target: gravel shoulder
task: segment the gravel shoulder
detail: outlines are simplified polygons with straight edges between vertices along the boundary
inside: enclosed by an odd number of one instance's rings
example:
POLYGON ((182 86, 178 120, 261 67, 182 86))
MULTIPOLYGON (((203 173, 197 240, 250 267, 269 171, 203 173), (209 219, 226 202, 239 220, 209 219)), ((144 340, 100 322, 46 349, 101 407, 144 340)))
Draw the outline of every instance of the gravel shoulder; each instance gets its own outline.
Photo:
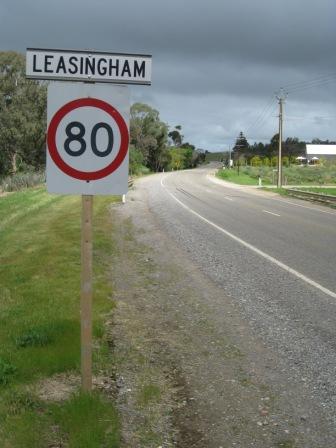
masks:
POLYGON ((117 248, 111 272, 117 305, 112 322, 108 324, 112 352, 116 366, 117 399, 123 427, 123 447, 137 447, 224 448, 228 447, 289 448, 299 447, 312 448, 336 446, 336 433, 321 404, 317 402, 305 381, 288 376, 289 366, 259 336, 236 304, 224 290, 198 267, 187 252, 163 228, 157 215, 152 211, 146 186, 151 178, 138 180, 134 189, 128 195, 126 204, 111 207, 111 216, 115 227, 114 236, 117 248))

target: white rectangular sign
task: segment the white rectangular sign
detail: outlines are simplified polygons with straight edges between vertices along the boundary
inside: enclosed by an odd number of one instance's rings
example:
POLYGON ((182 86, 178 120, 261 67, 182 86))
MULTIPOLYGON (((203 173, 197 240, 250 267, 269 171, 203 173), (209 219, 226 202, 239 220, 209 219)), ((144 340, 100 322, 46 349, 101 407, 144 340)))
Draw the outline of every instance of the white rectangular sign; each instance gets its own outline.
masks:
POLYGON ((149 55, 136 55, 91 51, 59 50, 37 49, 28 48, 26 54, 26 77, 34 79, 85 81, 108 82, 123 84, 134 84, 151 85, 151 67, 152 57, 149 55))
POLYGON ((47 127, 47 188, 50 193, 94 195, 125 194, 128 189, 128 157, 129 135, 129 117, 130 103, 128 87, 102 84, 53 82, 48 87, 47 127))

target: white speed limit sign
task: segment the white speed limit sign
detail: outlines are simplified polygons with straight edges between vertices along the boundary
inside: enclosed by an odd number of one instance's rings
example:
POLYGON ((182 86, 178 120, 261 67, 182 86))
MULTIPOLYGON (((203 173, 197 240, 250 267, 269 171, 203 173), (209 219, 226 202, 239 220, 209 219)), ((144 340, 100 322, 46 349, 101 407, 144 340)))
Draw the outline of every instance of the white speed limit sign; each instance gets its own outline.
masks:
POLYGON ((127 192, 128 184, 129 107, 129 95, 127 86, 98 85, 87 83, 72 83, 54 82, 48 88, 47 168, 47 187, 49 192, 54 193, 94 195, 101 194, 123 194, 127 192))

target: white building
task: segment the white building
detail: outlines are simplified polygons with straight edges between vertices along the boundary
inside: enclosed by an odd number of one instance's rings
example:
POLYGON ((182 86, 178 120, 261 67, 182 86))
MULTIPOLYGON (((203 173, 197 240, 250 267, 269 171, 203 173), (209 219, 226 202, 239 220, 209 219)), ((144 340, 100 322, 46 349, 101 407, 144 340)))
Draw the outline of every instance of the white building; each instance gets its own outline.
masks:
POLYGON ((336 145, 334 144, 327 145, 325 144, 306 144, 306 157, 308 162, 316 160, 319 160, 320 158, 329 159, 335 159, 336 161, 336 145))

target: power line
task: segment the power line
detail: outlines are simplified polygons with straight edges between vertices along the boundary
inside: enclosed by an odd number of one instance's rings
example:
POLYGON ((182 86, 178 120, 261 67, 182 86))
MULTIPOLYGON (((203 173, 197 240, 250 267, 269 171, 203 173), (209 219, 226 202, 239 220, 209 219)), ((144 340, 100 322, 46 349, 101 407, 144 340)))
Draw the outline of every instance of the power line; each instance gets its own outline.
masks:
MULTIPOLYGON (((286 84, 280 89, 282 95, 286 95, 298 92, 302 90, 310 89, 316 87, 322 86, 336 81, 336 72, 331 72, 331 73, 323 75, 304 81, 298 81, 286 84)), ((277 108, 277 102, 276 104, 275 99, 272 95, 271 97, 269 97, 264 106, 256 117, 256 119, 250 123, 246 129, 245 133, 246 137, 253 131, 253 134, 265 124, 267 119, 271 117, 277 108)), ((332 119, 332 117, 315 117, 318 119, 332 119)), ((295 118, 287 117, 286 120, 300 119, 302 118, 295 118)))
POLYGON ((298 81, 290 83, 283 85, 283 88, 286 90, 291 89, 289 90, 294 89, 303 85, 318 82, 327 80, 332 79, 334 79, 336 76, 336 72, 331 72, 331 73, 323 75, 321 75, 315 78, 309 79, 311 80, 298 81))
POLYGON ((265 120, 272 114, 276 105, 274 97, 272 96, 268 101, 262 110, 258 115, 254 122, 253 122, 248 126, 246 130, 246 134, 250 133, 251 130, 255 131, 256 129, 260 128, 262 124, 264 124, 265 120))
POLYGON ((301 90, 310 89, 316 87, 322 86, 336 81, 336 76, 334 77, 326 78, 322 80, 316 80, 304 83, 301 84, 291 88, 287 89, 288 93, 294 93, 301 90))

